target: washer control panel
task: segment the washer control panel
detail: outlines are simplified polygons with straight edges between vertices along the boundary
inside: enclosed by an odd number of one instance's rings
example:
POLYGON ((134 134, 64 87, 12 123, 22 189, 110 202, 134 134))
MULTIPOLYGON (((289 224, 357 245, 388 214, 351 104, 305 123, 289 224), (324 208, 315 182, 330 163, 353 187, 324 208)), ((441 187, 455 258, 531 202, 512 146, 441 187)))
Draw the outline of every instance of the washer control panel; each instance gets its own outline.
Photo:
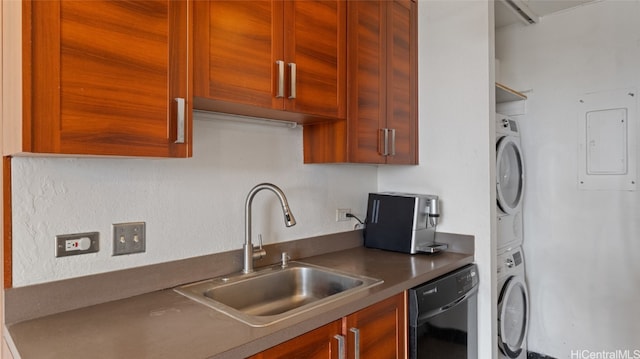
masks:
POLYGON ((510 135, 514 136, 519 137, 519 129, 518 122, 513 119, 501 114, 496 114, 496 133, 504 135, 510 135))
POLYGON ((518 129, 517 122, 513 120, 506 118, 504 118, 500 121, 502 122, 502 127, 505 129, 509 129, 507 130, 511 131, 515 133, 518 133, 518 129))
POLYGON ((517 251, 513 253, 513 260, 516 266, 522 264, 522 255, 520 251, 517 251))
POLYGON ((498 256, 497 271, 498 275, 502 273, 506 270, 511 270, 523 264, 523 258, 521 250, 517 249, 518 250, 513 250, 502 254, 498 256))

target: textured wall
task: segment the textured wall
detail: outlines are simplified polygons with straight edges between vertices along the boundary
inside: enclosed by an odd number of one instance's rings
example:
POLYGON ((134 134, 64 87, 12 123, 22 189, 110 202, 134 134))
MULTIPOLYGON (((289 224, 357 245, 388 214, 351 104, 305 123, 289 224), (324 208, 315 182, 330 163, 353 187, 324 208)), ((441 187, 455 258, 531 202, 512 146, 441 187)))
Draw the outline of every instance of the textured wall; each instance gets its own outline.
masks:
POLYGON ((495 186, 491 180, 495 165, 495 152, 493 116, 494 106, 492 73, 493 45, 493 3, 486 1, 420 1, 419 71, 420 97, 419 105, 420 127, 420 166, 408 168, 384 167, 379 168, 379 186, 381 190, 413 191, 440 195, 442 218, 438 230, 448 232, 470 234, 475 236, 475 256, 480 275, 479 304, 479 358, 494 358, 496 338, 495 329, 494 259, 491 225, 492 218, 495 214, 495 186))
POLYGON ((375 166, 351 165, 302 165, 302 129, 198 119, 203 116, 197 115, 194 124, 194 157, 190 159, 117 159, 13 158, 13 255, 14 287, 214 253, 241 248, 244 240, 244 204, 247 193, 255 184, 266 181, 275 183, 283 189, 299 224, 285 229, 280 208, 274 195, 267 191, 260 192, 254 199, 253 237, 262 232, 265 243, 279 242, 353 229, 355 222, 335 222, 335 208, 352 208, 355 213, 365 215, 367 193, 377 190, 377 170, 375 166), (111 223, 147 221, 147 253, 112 257, 111 223), (100 252, 72 257, 54 258, 56 234, 100 231, 100 252))
POLYGON ((526 115, 520 117, 526 176, 524 211, 524 252, 531 302, 529 349, 559 358, 571 358, 574 351, 640 350, 640 308, 637 303, 640 292, 640 196, 638 192, 616 191, 587 191, 578 189, 578 100, 582 93, 640 86, 640 1, 603 1, 545 18, 535 26, 515 26, 499 30, 496 35, 496 51, 505 83, 517 89, 532 89, 526 104, 526 115))

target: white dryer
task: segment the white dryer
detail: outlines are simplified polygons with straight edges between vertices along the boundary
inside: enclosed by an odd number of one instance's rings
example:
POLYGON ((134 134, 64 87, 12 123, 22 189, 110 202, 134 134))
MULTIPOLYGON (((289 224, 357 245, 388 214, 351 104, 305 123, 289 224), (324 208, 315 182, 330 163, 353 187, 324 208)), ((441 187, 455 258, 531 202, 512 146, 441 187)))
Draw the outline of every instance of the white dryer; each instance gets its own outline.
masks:
POLYGON ((497 251, 522 245, 523 237, 522 210, 523 194, 525 177, 524 172, 524 162, 521 148, 519 124, 516 120, 500 114, 496 114, 496 170, 497 204, 497 251))
POLYGON ((527 359, 527 335, 529 315, 529 297, 525 277, 524 258, 521 246, 498 253, 497 271, 498 287, 498 337, 499 359, 527 359))

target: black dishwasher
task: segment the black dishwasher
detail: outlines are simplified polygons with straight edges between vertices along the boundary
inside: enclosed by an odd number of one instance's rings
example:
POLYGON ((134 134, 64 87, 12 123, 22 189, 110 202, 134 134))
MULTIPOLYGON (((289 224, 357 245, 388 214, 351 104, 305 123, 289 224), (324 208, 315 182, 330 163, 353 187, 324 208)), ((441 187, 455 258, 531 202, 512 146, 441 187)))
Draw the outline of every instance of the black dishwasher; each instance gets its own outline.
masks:
POLYGON ((409 290, 409 349, 410 359, 458 359, 477 358, 477 302, 478 280, 477 266, 473 263, 409 290))

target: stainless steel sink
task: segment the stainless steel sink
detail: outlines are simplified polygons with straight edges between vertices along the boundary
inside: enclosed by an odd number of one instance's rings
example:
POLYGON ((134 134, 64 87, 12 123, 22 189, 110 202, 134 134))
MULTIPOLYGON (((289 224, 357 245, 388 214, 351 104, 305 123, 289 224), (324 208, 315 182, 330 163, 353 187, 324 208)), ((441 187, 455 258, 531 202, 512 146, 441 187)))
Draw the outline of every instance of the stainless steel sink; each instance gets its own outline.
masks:
POLYGON ((265 268, 249 274, 237 274, 230 276, 217 278, 179 287, 175 291, 252 326, 264 326, 275 323, 329 302, 333 301, 382 283, 382 280, 349 274, 322 267, 296 262, 291 262, 284 268, 278 265, 265 268))

